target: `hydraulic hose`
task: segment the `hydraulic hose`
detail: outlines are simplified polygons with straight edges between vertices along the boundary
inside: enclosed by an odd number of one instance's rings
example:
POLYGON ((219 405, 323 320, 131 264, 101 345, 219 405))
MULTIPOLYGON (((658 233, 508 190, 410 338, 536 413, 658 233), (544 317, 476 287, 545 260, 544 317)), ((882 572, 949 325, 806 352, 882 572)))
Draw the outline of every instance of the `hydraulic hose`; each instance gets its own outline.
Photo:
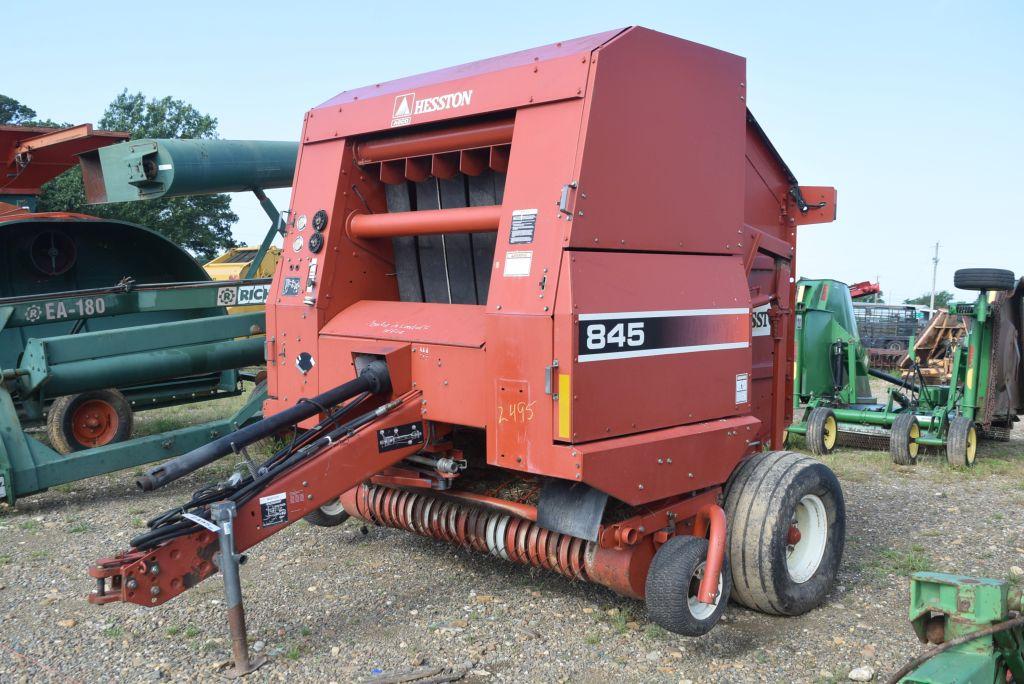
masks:
POLYGON ((870 367, 867 372, 872 376, 919 394, 921 391, 921 387, 910 382, 870 367))
MULTIPOLYGON (((182 517, 186 511, 203 518, 210 519, 209 505, 214 501, 227 500, 233 501, 237 506, 242 506, 266 487, 269 482, 322 450, 333 442, 343 438, 363 426, 388 413, 399 405, 400 401, 393 401, 357 417, 325 433, 332 421, 327 419, 318 429, 310 430, 320 434, 296 450, 284 449, 261 466, 256 476, 249 476, 235 485, 201 488, 189 503, 166 512, 149 523, 151 530, 135 537, 130 541, 132 548, 139 550, 147 550, 171 539, 189 534, 199 529, 195 523, 182 517)), ((345 407, 352 408, 360 403, 358 399, 345 407)), ((331 417, 336 419, 341 410, 331 417)))
POLYGON ((967 634, 943 643, 908 662, 886 680, 886 684, 897 684, 901 679, 926 662, 938 655, 952 648, 975 640, 1019 627, 1024 626, 1024 616, 1019 616, 967 634))
POLYGON ((382 361, 372 361, 357 378, 309 399, 301 400, 293 407, 240 429, 148 470, 136 480, 137 486, 144 491, 153 491, 225 456, 321 412, 326 413, 329 408, 364 392, 380 395, 391 391, 391 384, 386 364, 382 361))

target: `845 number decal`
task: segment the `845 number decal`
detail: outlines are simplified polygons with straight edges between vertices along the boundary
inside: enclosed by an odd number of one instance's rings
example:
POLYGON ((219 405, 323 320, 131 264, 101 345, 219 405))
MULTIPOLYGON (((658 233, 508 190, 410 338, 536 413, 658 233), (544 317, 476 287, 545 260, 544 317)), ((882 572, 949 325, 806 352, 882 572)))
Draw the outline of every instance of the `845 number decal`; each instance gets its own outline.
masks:
POLYGON ((610 346, 622 349, 642 347, 646 340, 644 325, 644 320, 611 324, 599 323, 587 323, 585 329, 585 346, 587 350, 594 351, 603 350, 610 346))

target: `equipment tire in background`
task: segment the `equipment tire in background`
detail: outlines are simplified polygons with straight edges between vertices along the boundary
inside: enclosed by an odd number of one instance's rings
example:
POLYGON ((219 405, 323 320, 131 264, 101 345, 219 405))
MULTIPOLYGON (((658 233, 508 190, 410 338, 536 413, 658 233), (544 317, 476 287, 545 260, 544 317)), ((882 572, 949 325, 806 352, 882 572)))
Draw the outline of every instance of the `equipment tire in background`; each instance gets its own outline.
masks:
POLYGON ((1017 282, 1013 272, 1005 269, 987 268, 968 268, 957 270, 954 275, 954 284, 956 288, 967 290, 990 290, 1003 291, 1012 290, 1017 282))
POLYGON ((47 434, 53 448, 61 454, 66 454, 130 439, 133 426, 133 414, 130 404, 121 392, 115 389, 102 389, 59 397, 50 406, 47 418, 47 434))
POLYGON ((339 500, 333 503, 324 505, 303 517, 304 519, 312 525, 323 527, 333 527, 341 524, 348 520, 350 516, 344 509, 339 500))
POLYGON ((975 463, 977 444, 977 432, 973 421, 963 416, 956 416, 950 422, 947 434, 946 454, 949 466, 970 467, 975 463))
POLYGON ((893 463, 900 465, 916 465, 920 445, 914 441, 920 434, 920 428, 915 414, 911 412, 905 412, 897 415, 890 430, 890 453, 893 463))
POLYGON ((812 410, 807 421, 806 442, 811 453, 818 456, 826 455, 832 453, 836 445, 838 437, 838 424, 832 410, 825 407, 819 407, 812 410))
POLYGON ((842 557, 845 537, 845 503, 840 485, 835 475, 826 465, 810 457, 787 451, 773 451, 754 456, 738 468, 727 485, 725 503, 729 534, 728 552, 733 581, 732 598, 742 605, 768 614, 795 615, 804 613, 821 604, 832 586, 842 557))
POLYGON ((672 537, 659 547, 655 554, 646 579, 645 600, 650 618, 657 624, 668 631, 686 636, 700 636, 710 631, 721 618, 729 599, 732 584, 727 555, 719 578, 719 596, 714 604, 703 604, 696 600, 697 594, 708 552, 708 543, 706 539, 683 535, 672 537))

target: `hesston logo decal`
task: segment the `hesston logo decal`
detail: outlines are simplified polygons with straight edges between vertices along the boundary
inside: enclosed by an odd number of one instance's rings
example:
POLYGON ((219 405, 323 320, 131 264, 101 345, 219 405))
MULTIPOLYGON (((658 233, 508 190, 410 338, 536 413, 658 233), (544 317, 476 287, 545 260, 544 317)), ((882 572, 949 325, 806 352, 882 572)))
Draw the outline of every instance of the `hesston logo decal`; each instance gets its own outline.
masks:
POLYGON ((407 93, 395 96, 391 126, 396 127, 410 124, 414 115, 443 111, 470 105, 474 90, 464 90, 418 99, 415 93, 407 93))

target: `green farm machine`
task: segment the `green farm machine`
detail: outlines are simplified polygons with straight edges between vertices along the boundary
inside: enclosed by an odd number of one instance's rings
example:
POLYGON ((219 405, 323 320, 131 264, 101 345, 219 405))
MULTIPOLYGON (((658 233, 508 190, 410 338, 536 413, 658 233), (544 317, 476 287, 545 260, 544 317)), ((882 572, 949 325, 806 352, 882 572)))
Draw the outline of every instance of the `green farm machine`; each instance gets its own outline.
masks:
MULTIPOLYGON (((975 460, 978 435, 1005 436, 1024 408, 1024 372, 1021 361, 1024 284, 1017 283, 1012 272, 999 269, 962 269, 955 273, 955 287, 980 292, 974 301, 951 304, 950 311, 968 322, 968 333, 950 349, 952 373, 948 383, 927 385, 915 363, 900 378, 869 366, 867 347, 860 341, 848 287, 839 281, 802 279, 798 282, 796 356, 794 375, 794 403, 799 421, 788 427, 788 433, 804 435, 809 450, 819 456, 833 451, 841 433, 888 439, 889 450, 895 464, 914 465, 921 447, 944 448, 949 465, 972 466, 975 460), (870 377, 889 383, 884 401, 872 397, 870 377)), ((909 359, 915 358, 911 339, 909 359)))
POLYGON ((921 642, 935 645, 932 649, 909 662, 888 679, 889 683, 914 684, 1005 684, 1009 682, 1024 682, 1024 602, 1021 589, 1004 581, 966 577, 941 573, 919 572, 911 576, 909 618, 915 633, 921 642))
POLYGON ((202 140, 143 140, 114 144, 128 136, 83 126, 61 129, 0 126, 0 161, 10 181, 0 191, 0 500, 13 504, 16 499, 60 484, 179 455, 260 417, 265 392, 254 369, 264 363, 265 315, 262 310, 228 314, 228 306, 265 303, 271 279, 252 277, 281 226, 279 216, 262 189, 290 186, 297 156, 297 143, 202 140), (232 282, 215 282, 186 251, 144 226, 75 213, 36 213, 33 208, 41 185, 81 161, 89 202, 123 201, 206 192, 253 190, 274 222, 249 273, 232 282), (133 415, 136 411, 238 395, 245 379, 258 385, 235 416, 132 440, 133 415), (46 430, 48 441, 34 437, 40 427, 46 430))

